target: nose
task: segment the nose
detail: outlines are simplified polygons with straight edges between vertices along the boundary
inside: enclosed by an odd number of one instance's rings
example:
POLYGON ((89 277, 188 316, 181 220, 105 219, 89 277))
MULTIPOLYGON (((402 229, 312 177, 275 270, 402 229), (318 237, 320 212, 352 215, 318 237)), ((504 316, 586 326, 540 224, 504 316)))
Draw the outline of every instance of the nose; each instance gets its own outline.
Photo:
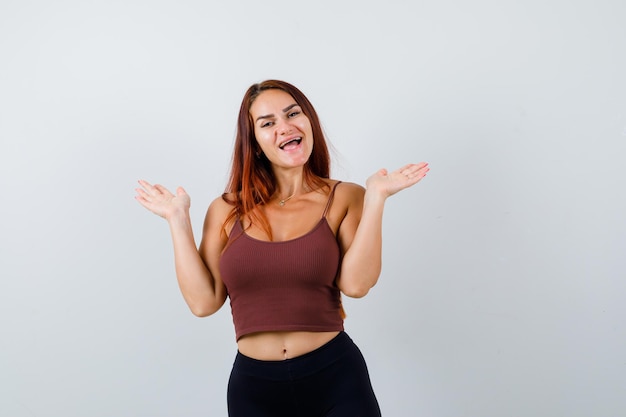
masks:
POLYGON ((291 126, 287 120, 281 120, 278 125, 278 129, 277 130, 280 136, 281 135, 286 135, 292 132, 292 128, 291 126))

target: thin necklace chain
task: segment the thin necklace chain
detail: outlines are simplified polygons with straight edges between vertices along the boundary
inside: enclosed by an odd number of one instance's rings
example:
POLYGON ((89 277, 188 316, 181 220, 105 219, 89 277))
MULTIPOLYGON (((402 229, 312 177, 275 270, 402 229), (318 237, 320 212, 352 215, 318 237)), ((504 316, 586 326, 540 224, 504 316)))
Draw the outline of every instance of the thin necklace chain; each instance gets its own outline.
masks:
POLYGON ((291 198, 295 196, 295 191, 292 195, 284 199, 281 199, 278 204, 279 204, 279 206, 283 207, 287 201, 291 199, 291 198))

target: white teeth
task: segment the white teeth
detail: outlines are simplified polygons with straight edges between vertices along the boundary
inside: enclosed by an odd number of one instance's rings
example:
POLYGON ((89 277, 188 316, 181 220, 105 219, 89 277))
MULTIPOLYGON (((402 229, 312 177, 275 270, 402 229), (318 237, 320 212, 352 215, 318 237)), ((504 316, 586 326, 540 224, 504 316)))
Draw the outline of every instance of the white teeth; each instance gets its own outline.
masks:
POLYGON ((279 148, 282 149, 288 144, 292 142, 299 141, 303 140, 302 139, 301 137, 297 137, 284 142, 279 145, 279 148))

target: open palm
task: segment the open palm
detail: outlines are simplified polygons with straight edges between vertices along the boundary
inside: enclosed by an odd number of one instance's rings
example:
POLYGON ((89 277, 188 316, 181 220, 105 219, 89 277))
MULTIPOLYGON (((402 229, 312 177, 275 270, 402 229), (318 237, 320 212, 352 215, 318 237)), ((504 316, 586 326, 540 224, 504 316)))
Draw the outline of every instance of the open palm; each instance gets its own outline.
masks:
POLYGON ((190 206, 190 197, 182 187, 178 187, 175 194, 172 193, 163 186, 158 184, 152 185, 146 181, 140 179, 139 183, 142 187, 136 189, 137 194, 135 198, 139 203, 152 212, 168 220, 174 213, 181 211, 188 211, 190 206))
POLYGON ((429 170, 428 164, 424 162, 416 164, 408 164, 390 173, 385 168, 381 169, 367 179, 366 184, 368 190, 374 190, 379 192, 386 197, 390 196, 419 182, 426 174, 429 170))

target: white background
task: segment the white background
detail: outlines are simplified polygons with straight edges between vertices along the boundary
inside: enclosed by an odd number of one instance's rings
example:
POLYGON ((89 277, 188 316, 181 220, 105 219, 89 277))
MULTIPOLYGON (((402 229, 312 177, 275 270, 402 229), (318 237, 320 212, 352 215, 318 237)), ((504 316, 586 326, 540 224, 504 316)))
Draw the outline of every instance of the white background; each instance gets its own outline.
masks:
POLYGON ((172 188, 183 184, 192 197, 192 217, 198 234, 207 205, 225 188, 239 103, 248 85, 269 78, 283 79, 297 85, 314 102, 333 148, 333 177, 360 183, 380 167, 394 169, 407 162, 429 161, 432 170, 422 183, 388 200, 385 217, 384 271, 376 288, 364 299, 347 301, 346 329, 364 352, 384 416, 483 417, 610 417, 626 415, 626 214, 624 161, 626 146, 626 6, 622 0, 332 1, 84 1, 0 0, 0 417, 128 417, 226 416, 226 382, 236 349, 228 304, 211 318, 197 319, 187 309, 175 283, 168 225, 133 201, 136 180, 143 178, 172 188))

